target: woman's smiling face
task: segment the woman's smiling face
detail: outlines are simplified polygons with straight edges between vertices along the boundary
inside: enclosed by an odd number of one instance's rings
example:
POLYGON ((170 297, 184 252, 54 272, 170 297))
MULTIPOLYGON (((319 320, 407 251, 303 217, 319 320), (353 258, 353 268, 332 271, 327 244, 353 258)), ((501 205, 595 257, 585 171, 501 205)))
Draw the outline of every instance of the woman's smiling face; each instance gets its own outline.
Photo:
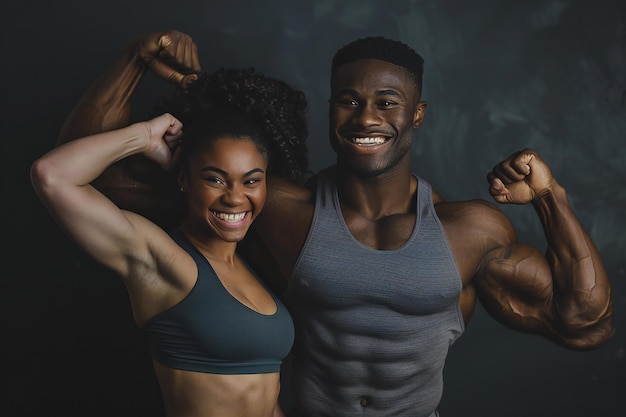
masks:
POLYGON ((211 148, 197 154, 190 158, 187 172, 183 180, 187 195, 188 219, 198 224, 204 223, 217 237, 229 242, 238 242, 243 239, 253 221, 257 217, 264 205, 266 197, 266 181, 267 161, 265 156, 260 152, 255 143, 246 137, 236 138, 229 136, 222 136, 212 142, 211 148))

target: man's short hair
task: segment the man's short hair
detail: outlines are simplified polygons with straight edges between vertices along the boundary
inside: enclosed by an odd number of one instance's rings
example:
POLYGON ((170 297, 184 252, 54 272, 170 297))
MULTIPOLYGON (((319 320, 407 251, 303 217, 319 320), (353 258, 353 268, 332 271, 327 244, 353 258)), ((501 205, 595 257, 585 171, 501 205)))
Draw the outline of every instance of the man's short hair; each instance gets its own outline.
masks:
POLYGON ((379 36, 358 39, 343 46, 336 52, 332 60, 331 72, 331 76, 335 74, 336 69, 344 64, 361 59, 376 59, 385 61, 401 67, 406 70, 412 80, 420 92, 422 88, 423 58, 413 49, 402 42, 379 36))

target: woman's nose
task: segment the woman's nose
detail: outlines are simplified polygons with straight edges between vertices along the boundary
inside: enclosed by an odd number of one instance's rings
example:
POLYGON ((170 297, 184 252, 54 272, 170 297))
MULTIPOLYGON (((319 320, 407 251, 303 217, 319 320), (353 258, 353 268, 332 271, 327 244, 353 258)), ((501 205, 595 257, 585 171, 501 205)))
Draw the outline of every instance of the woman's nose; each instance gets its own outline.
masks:
POLYGON ((240 204, 246 200, 244 191, 242 187, 238 185, 234 185, 229 187, 223 197, 223 201, 228 205, 235 206, 240 204))

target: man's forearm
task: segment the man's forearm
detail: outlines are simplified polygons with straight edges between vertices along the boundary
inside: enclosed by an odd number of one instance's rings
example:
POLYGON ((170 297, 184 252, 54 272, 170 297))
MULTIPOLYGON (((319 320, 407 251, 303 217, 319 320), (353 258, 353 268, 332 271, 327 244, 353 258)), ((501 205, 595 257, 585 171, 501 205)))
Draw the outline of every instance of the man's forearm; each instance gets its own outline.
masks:
MULTIPOLYGON (((606 327, 613 312, 609 280, 599 252, 594 244, 581 225, 568 201, 566 192, 560 185, 556 184, 551 190, 534 200, 533 204, 541 220, 548 243, 546 256, 552 268, 554 284, 554 300, 556 311, 563 322, 564 327, 569 329, 574 333, 599 326, 606 327)), ((612 325, 610 330, 612 335, 612 325)))
POLYGON ((122 52, 112 65, 95 82, 83 95, 66 120, 58 137, 57 144, 61 144, 79 137, 110 130, 125 126, 130 123, 131 109, 130 101, 133 93, 146 70, 145 64, 135 55, 133 46, 129 45, 122 52))

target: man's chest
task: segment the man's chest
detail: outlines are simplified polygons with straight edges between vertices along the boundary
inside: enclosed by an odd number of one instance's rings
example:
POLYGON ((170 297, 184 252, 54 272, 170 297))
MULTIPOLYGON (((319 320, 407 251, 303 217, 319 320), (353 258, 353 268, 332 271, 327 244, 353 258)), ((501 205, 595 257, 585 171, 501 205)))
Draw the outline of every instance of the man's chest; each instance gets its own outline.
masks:
POLYGON ((349 213, 343 213, 343 217, 348 230, 353 237, 362 244, 373 249, 382 250, 392 250, 403 246, 410 238, 415 228, 416 215, 412 213, 396 214, 387 216, 374 220, 368 219, 356 213, 349 213))

